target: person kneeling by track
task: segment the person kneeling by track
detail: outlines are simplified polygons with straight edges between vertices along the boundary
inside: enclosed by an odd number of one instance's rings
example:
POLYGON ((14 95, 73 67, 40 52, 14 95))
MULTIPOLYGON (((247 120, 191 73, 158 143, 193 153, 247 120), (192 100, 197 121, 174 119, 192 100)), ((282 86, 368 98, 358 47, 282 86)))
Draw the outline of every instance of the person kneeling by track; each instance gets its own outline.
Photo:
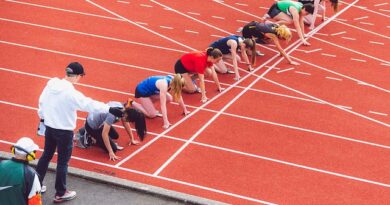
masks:
POLYGON ((140 143, 140 142, 134 139, 134 136, 131 130, 130 122, 134 122, 137 133, 142 142, 146 134, 146 127, 145 118, 144 114, 136 109, 131 107, 133 101, 129 99, 124 106, 119 102, 112 101, 108 103, 109 106, 121 108, 123 109, 125 107, 124 115, 121 119, 116 117, 110 113, 91 113, 89 114, 85 123, 85 128, 80 128, 79 132, 79 136, 83 136, 83 139, 79 139, 84 148, 90 145, 95 143, 109 154, 109 158, 114 161, 120 158, 115 153, 119 150, 123 150, 123 148, 113 141, 118 139, 119 135, 112 125, 121 120, 124 127, 130 139, 129 145, 136 145, 140 143))

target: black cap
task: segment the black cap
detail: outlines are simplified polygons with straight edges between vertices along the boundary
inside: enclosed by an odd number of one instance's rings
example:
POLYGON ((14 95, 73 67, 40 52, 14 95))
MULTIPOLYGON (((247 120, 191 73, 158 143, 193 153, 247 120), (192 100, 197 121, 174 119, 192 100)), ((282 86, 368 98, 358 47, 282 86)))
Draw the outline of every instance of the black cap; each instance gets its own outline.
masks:
POLYGON ((67 66, 66 71, 66 73, 69 75, 85 75, 85 73, 82 65, 78 62, 72 62, 67 66))

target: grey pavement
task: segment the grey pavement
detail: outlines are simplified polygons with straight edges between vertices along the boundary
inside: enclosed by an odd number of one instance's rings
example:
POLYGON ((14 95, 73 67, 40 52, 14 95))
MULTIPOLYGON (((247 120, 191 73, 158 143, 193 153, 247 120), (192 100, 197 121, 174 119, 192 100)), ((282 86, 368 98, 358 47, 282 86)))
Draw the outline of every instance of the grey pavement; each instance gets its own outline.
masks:
MULTIPOLYGON (((100 183, 70 175, 68 175, 67 179, 68 189, 77 191, 77 195, 75 199, 63 203, 61 204, 68 205, 87 205, 91 204, 112 205, 176 205, 186 204, 185 202, 181 202, 173 199, 165 198, 133 190, 131 190, 107 184, 100 183)), ((54 188, 55 180, 55 173, 49 170, 45 178, 44 183, 48 188, 46 193, 42 194, 43 202, 44 205, 50 205, 54 204, 53 199, 55 192, 54 188)))
MULTIPOLYGON (((87 205, 91 204, 108 205, 179 205, 183 204, 206 205, 225 205, 227 204, 187 194, 161 188, 146 184, 131 181, 115 177, 93 172, 71 167, 68 168, 67 183, 67 189, 76 191, 77 195, 75 199, 62 203, 66 205, 87 205)), ((49 170, 46 175, 43 183, 47 186, 47 191, 43 195, 43 204, 46 205, 54 204, 53 202, 55 190, 54 188, 55 180, 55 163, 50 163, 49 170)), ((6 152, 0 151, 0 160, 5 159, 10 159, 12 155, 6 152)), ((29 163, 32 167, 36 166, 38 160, 35 160, 29 163)))

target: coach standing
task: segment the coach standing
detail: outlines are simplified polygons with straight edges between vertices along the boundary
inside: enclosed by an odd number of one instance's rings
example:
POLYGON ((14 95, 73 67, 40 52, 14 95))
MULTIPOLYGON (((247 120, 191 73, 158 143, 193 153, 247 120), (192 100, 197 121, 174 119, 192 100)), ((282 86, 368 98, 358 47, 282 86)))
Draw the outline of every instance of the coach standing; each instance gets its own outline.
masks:
POLYGON ((54 198, 54 202, 61 202, 70 200, 76 197, 76 192, 67 190, 66 187, 66 180, 68 165, 72 152, 73 146, 73 131, 76 127, 77 111, 94 112, 108 112, 121 118, 123 114, 121 110, 117 108, 111 108, 104 103, 93 100, 85 96, 74 88, 73 84, 77 83, 85 74, 83 67, 79 62, 71 62, 66 69, 66 75, 63 79, 55 78, 49 80, 39 99, 39 105, 38 114, 46 126, 44 151, 37 165, 37 172, 42 185, 49 163, 53 156, 57 147, 58 158, 57 162, 55 187, 56 191, 54 198))

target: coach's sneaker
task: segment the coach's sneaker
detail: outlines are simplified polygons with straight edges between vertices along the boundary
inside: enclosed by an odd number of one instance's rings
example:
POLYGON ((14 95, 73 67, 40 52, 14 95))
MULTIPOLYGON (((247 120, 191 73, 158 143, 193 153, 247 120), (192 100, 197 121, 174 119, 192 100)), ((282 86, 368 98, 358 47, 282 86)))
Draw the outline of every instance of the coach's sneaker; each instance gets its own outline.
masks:
POLYGON ((74 191, 66 191, 64 195, 61 196, 55 195, 53 202, 56 203, 60 203, 62 202, 71 200, 75 198, 76 196, 76 192, 74 191))
POLYGON ((41 193, 45 193, 47 190, 47 188, 44 184, 41 188, 41 193))

